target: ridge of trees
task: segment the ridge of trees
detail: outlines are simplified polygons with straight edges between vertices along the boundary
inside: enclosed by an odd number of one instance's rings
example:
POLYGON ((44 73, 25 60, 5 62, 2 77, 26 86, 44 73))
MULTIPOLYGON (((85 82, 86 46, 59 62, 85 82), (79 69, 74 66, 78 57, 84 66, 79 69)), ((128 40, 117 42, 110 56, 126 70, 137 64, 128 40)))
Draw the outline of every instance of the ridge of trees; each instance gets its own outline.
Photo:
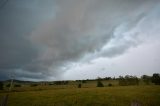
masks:
MULTIPOLYGON (((118 78, 112 77, 114 78, 110 77, 103 77, 105 78, 98 77, 97 79, 93 79, 79 80, 74 80, 68 81, 70 80, 66 81, 68 80, 62 81, 52 81, 46 82, 48 81, 38 82, 26 81, 14 80, 15 84, 14 83, 14 87, 21 87, 22 82, 23 84, 31 84, 31 86, 46 85, 68 85, 66 84, 71 83, 76 84, 73 82, 77 82, 79 84, 78 87, 78 88, 82 88, 81 87, 83 83, 87 83, 89 81, 97 81, 97 87, 102 87, 104 86, 102 82, 108 80, 117 80, 120 86, 136 85, 139 85, 139 82, 142 81, 147 85, 151 84, 151 83, 156 85, 160 85, 160 75, 159 73, 155 73, 151 76, 146 75, 142 75, 139 79, 137 76, 128 75, 124 76, 119 76, 118 78)), ((0 81, 0 90, 3 90, 4 86, 9 88, 10 84, 9 80, 5 80, 7 81, 0 81)), ((108 83, 108 86, 112 86, 111 82, 109 85, 108 83)))

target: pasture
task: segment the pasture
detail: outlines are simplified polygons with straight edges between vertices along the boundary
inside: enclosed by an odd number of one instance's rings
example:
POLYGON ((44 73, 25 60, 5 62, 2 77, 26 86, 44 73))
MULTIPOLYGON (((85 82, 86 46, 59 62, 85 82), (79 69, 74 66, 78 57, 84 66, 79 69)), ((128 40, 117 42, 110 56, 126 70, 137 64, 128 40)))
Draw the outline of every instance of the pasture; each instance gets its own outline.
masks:
MULTIPOLYGON (((17 87, 13 89, 13 91, 9 93, 8 106, 135 106, 133 105, 140 106, 160 106, 160 86, 156 85, 145 85, 141 84, 137 86, 118 86, 118 85, 117 81, 112 81, 106 82, 108 81, 103 82, 105 86, 106 87, 96 87, 96 81, 90 81, 86 83, 82 84, 82 88, 77 88, 76 84, 77 83, 73 81, 66 85, 46 85, 44 86, 40 85, 33 87, 32 87, 25 85, 21 87, 17 87), (114 85, 110 87, 106 85, 108 84, 107 83, 111 82, 114 85)), ((7 91, 1 91, 0 96, 0 98, 7 94, 7 91)))

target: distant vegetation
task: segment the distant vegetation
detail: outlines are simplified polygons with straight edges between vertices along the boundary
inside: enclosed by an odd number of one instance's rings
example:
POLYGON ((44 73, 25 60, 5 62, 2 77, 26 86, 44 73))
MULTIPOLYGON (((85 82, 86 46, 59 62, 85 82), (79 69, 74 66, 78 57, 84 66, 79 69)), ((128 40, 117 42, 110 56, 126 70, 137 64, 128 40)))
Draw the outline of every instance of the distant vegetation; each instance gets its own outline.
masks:
POLYGON ((104 87, 103 83, 100 81, 103 79, 99 78, 97 80, 97 87, 104 87))
POLYGON ((3 83, 4 82, 0 81, 0 90, 3 90, 3 83))
MULTIPOLYGON (((74 85, 78 87, 79 88, 83 87, 87 87, 86 85, 90 84, 88 82, 92 81, 96 81, 98 83, 94 86, 98 87, 111 86, 116 86, 114 85, 119 86, 117 85, 122 86, 138 85, 143 82, 143 84, 148 85, 152 84, 159 85, 160 85, 160 75, 159 73, 155 73, 151 76, 146 75, 142 75, 139 79, 137 76, 125 75, 127 76, 119 76, 118 78, 112 77, 114 78, 110 77, 105 77, 103 78, 99 77, 96 79, 77 80, 75 81, 59 81, 43 82, 38 82, 24 81, 14 80, 14 84, 13 87, 22 87, 22 85, 30 85, 30 87, 43 86, 47 86, 64 85, 74 85), (104 81, 106 81, 109 83, 104 83, 104 81)), ((7 87, 7 90, 10 86, 10 80, 6 80, 8 81, 1 81, 0 84, 0 90, 6 89, 7 87)))
POLYGON ((132 76, 126 75, 125 77, 121 76, 119 78, 119 85, 122 86, 135 85, 139 85, 139 80, 136 76, 132 76))
POLYGON ((141 78, 146 85, 149 85, 151 82, 151 78, 153 77, 145 75, 144 75, 142 76, 141 77, 141 78))
MULTIPOLYGON (((103 78, 99 77, 95 79, 78 80, 58 81, 48 81, 36 82, 24 81, 14 80, 13 87, 11 92, 9 92, 9 100, 8 102, 9 106, 64 106, 89 106, 87 105, 94 106, 117 106, 115 105, 122 106, 155 106, 159 106, 160 104, 159 97, 160 99, 160 74, 156 73, 155 72, 152 76, 144 75, 143 75, 139 78, 136 76, 127 75, 125 76, 120 76, 117 78, 113 77, 107 77, 103 78)), ((0 98, 4 98, 4 95, 8 94, 8 91, 10 87, 10 80, 0 82, 0 98)))
POLYGON ((103 83, 99 80, 97 82, 97 87, 104 87, 103 83))
POLYGON ((78 88, 81 88, 81 84, 78 84, 78 88))
POLYGON ((110 87, 113 85, 110 83, 107 85, 110 87))
POLYGON ((15 84, 14 87, 21 87, 21 85, 19 84, 15 84))
POLYGON ((38 84, 33 84, 29 85, 32 87, 38 86, 38 84))
POLYGON ((156 84, 154 85, 160 85, 160 74, 156 73, 154 74, 153 74, 152 78, 152 82, 156 84))

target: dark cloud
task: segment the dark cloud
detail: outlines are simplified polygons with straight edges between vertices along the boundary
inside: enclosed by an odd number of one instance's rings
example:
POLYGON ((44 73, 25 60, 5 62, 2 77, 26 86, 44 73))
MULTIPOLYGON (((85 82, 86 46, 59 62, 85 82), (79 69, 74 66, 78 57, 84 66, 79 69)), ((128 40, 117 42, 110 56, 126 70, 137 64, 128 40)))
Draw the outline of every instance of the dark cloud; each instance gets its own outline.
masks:
MULTIPOLYGON (((86 54, 92 54, 101 51, 102 47, 107 44, 114 39, 124 39, 123 34, 118 38, 114 33, 117 27, 122 24, 128 22, 127 27, 129 28, 124 30, 129 30, 135 26, 146 16, 147 12, 153 8, 156 4, 156 2, 147 1, 143 0, 122 0, 118 1, 108 0, 80 0, 63 0, 59 1, 57 0, 53 1, 49 0, 38 0, 28 1, 16 0, 14 1, 9 1, 0 11, 0 52, 0 78, 2 79, 5 77, 1 77, 12 71, 13 70, 18 78, 23 79, 45 79, 49 78, 53 76, 56 77, 63 72, 63 68, 71 63, 83 58, 86 54)), ((119 44, 114 48, 104 53, 100 53, 100 55, 108 57, 113 57, 123 53, 135 43, 130 43, 131 40, 128 40, 122 44, 119 44)))
MULTIPOLYGON (((48 11, 48 8, 42 9, 40 9, 41 4, 43 6, 40 2, 35 1, 31 2, 18 0, 13 0, 15 1, 8 1, 0 10, 0 78, 2 79, 9 77, 8 74, 13 72, 17 69, 21 68, 32 62, 35 58, 37 58, 38 53, 38 49, 32 44, 29 38, 29 36, 32 31, 40 21, 47 19, 43 16, 45 11, 48 11), (35 3, 33 6, 33 2, 37 2, 38 4, 35 3), (34 6, 38 5, 38 7, 36 7, 34 6), (43 10, 43 12, 40 11, 43 10)), ((49 4, 47 3, 46 3, 45 6, 49 4)))

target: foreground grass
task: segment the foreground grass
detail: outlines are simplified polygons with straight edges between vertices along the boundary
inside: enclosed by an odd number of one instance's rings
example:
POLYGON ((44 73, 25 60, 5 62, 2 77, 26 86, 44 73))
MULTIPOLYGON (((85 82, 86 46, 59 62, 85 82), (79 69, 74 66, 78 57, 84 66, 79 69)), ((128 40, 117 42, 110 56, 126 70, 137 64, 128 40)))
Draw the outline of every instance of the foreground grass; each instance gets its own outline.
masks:
MULTIPOLYGON (((14 92, 13 92, 9 94, 8 106, 90 106, 130 106, 132 102, 136 102, 142 106, 160 106, 160 86, 115 86, 117 87, 113 87, 93 88, 77 88, 53 89, 37 91, 14 92)), ((0 93, 0 97, 1 97, 6 94, 4 93, 0 93)))

